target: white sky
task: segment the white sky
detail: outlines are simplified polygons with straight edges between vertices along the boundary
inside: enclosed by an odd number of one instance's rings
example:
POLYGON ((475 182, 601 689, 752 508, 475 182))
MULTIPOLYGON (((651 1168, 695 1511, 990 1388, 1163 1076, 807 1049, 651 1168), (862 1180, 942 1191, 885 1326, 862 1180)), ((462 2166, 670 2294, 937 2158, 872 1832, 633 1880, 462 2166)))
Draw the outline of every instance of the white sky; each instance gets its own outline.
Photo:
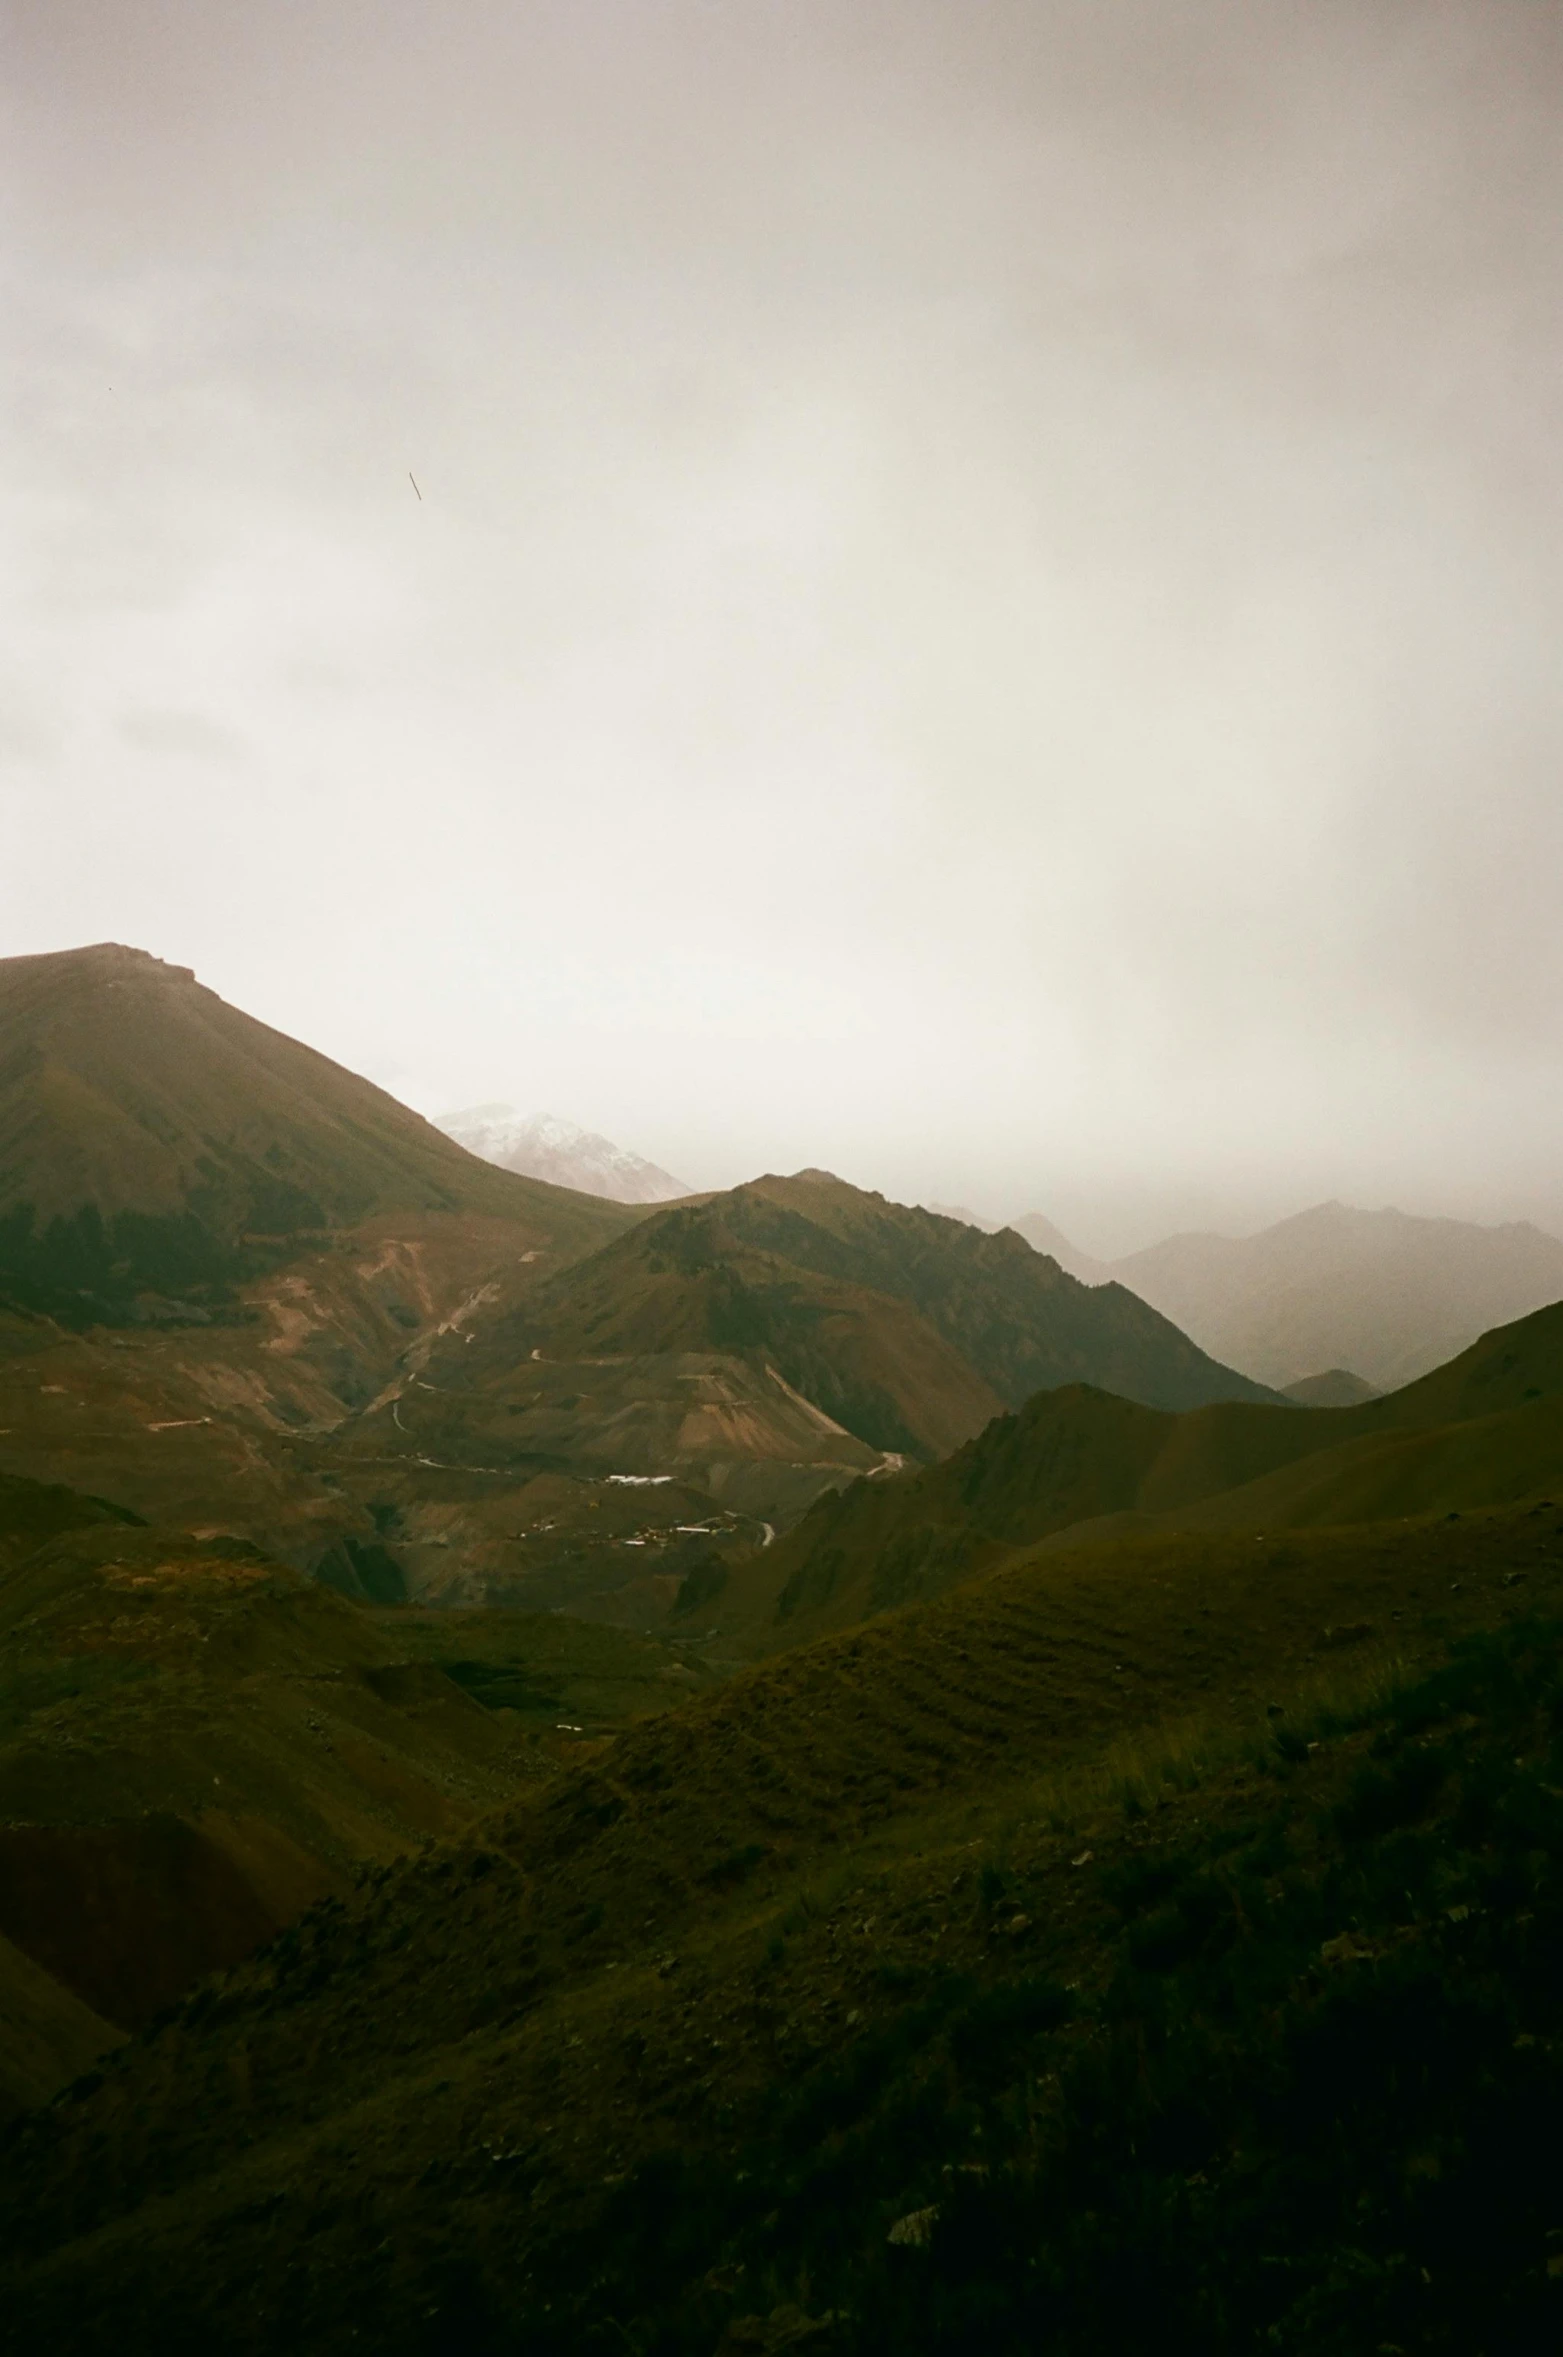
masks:
POLYGON ((1322 1197, 1563 1224, 1559 881, 1563 868, 1563 11, 1527 0, 515 0, 432 9, 386 0, 0 0, 0 954, 113 937, 151 949, 432 1112, 494 1097, 576 1118, 703 1185, 815 1162, 898 1196, 1047 1211, 1088 1247, 1125 1250, 1177 1224, 1254 1225, 1322 1197))

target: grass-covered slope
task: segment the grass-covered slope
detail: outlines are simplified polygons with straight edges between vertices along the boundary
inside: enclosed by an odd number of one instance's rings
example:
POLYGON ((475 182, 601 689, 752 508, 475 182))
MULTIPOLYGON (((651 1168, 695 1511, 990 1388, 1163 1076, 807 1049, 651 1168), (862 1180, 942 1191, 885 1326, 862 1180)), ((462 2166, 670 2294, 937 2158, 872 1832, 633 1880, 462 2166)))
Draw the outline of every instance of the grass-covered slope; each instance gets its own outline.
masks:
POLYGON ((1489 1506, 1563 1489, 1563 1304, 1481 1338, 1456 1360, 1396 1394, 1347 1409, 1268 1408, 1228 1401, 1174 1416, 1078 1386, 1038 1395, 1016 1415, 1003 1417, 945 1462, 824 1497, 778 1545, 742 1568, 711 1612, 729 1641, 760 1649, 788 1644, 951 1585, 1002 1560, 1008 1551, 1063 1533, 1090 1544, 1140 1528, 1200 1527, 1267 1532, 1489 1506))
POLYGON ((710 1676, 647 1640, 528 1615, 370 1615, 241 1542, 151 1527, 103 1501, 15 1479, 0 1482, 0 2100, 19 2101, 73 2076, 93 2038, 104 2045, 214 1966, 233 1963, 370 1862, 381 1864, 495 1806, 606 1729, 675 1705, 710 1676))
POLYGON ((809 2345, 844 2353, 1289 2349, 1304 2357, 1396 2345, 1517 2357, 1547 2325, 1560 2173, 1551 2129, 1560 2036, 1558 1642, 1550 1627, 1507 1631, 1425 1682, 1453 1635, 1558 1601, 1558 1513, 1556 1509, 1392 1532, 1319 1535, 1304 1553, 1223 1540, 1032 1565, 776 1663, 618 1741, 481 1829, 334 1905, 145 2032, 3 2148, 5 2312, 35 2346, 321 2352, 716 2352, 809 2345))
POLYGON ((185 970, 119 944, 0 961, 0 1291, 77 1323, 122 1311, 141 1293, 209 1301, 302 1233, 354 1226, 379 1212, 483 1214, 531 1225, 557 1246, 581 1250, 616 1233, 633 1212, 493 1169, 368 1082, 228 1005, 185 970))
POLYGON ((80 2078, 101 2056, 123 2041, 126 2032, 104 2019, 30 1957, 0 1935, 0 2119, 44 2104, 62 2087, 80 2078))

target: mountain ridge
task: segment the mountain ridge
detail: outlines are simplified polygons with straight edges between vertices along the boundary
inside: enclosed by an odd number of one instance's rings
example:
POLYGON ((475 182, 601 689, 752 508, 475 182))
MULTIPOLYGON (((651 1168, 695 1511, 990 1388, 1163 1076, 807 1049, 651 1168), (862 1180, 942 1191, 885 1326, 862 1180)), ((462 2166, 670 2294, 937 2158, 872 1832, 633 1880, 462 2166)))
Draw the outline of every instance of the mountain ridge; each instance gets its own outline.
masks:
POLYGON ((1195 1529, 1276 1532, 1505 1505, 1563 1486, 1563 1303, 1483 1336, 1458 1358, 1399 1392, 1345 1408, 1217 1402, 1177 1415, 1079 1384, 1037 1394, 941 1462, 821 1498, 767 1556, 742 1566, 713 1614, 727 1639, 760 1649, 790 1645, 961 1583, 996 1566, 1020 1548, 1077 1548, 1195 1529))
MULTIPOLYGON (((1563 1297, 1563 1242, 1524 1220, 1489 1225, 1383 1209, 1367 1211, 1331 1199, 1245 1237, 1185 1230, 1111 1262, 1083 1253, 1045 1214, 1030 1212, 1009 1224, 1035 1248, 1090 1286, 1118 1282, 1159 1310, 1213 1355, 1278 1391, 1318 1380, 1323 1370, 1350 1370, 1374 1391, 1392 1391, 1447 1362, 1488 1330, 1563 1297)), ((995 1224, 960 1213, 986 1230, 995 1224)))
POLYGON ((880 1448, 935 1455, 1038 1387, 1084 1377, 1184 1406, 1211 1397, 1268 1398, 1263 1388, 1210 1361, 1168 1322, 1118 1287, 1093 1294, 1004 1231, 994 1237, 814 1171, 759 1179, 652 1213, 624 1236, 531 1291, 509 1325, 475 1346, 478 1370, 500 1351, 523 1357, 677 1349, 764 1351, 790 1383, 823 1411, 880 1448), (918 1367, 925 1390, 919 1405, 912 1373, 918 1367))
POLYGON ((1168 1239, 1115 1263, 1113 1273, 1182 1325, 1197 1327, 1205 1344, 1280 1387, 1328 1366, 1349 1367, 1380 1390, 1394 1390, 1449 1360, 1484 1331, 1563 1297, 1563 1243, 1524 1221, 1492 1226, 1409 1214, 1390 1208, 1367 1212, 1334 1200, 1311 1207, 1247 1239, 1194 1233, 1168 1239))

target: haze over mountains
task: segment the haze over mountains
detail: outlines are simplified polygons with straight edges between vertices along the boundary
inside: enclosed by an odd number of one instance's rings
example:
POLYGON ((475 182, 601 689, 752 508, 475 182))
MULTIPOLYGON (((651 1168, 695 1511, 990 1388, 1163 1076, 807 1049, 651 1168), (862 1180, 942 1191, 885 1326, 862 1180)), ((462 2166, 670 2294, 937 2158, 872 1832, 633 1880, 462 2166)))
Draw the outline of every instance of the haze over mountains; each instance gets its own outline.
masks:
POLYGON ((511 1104, 490 1103, 441 1116, 435 1125, 472 1153, 502 1168, 625 1203, 653 1203, 679 1198, 695 1191, 659 1166, 561 1118, 544 1113, 523 1118, 511 1104))
POLYGON ((1563 1243, 1526 1222, 1490 1227, 1327 1202, 1245 1240, 1199 1234, 1175 1237, 1115 1263, 1113 1274, 1256 1378, 1281 1386, 1331 1366, 1350 1369, 1384 1391, 1409 1382, 1450 1358, 1484 1331, 1563 1297, 1563 1243))
POLYGON ((1563 937, 1562 7, 1525 0, 987 0, 492 0, 436 12, 411 0, 27 0, 3 11, 0 672, 0 2357, 1540 2357, 1563 2348, 1563 937))
POLYGON ((820 1501, 789 1536, 738 1581, 722 1607, 751 1644, 785 1645, 944 1588, 1041 1541, 1084 1547, 1194 1530, 1275 1533, 1508 1505, 1563 1482, 1563 1303, 1486 1336, 1455 1360, 1388 1398, 1287 1416, 1234 1402, 1170 1416, 1081 1385, 1039 1391, 1017 1415, 994 1420, 979 1437, 934 1467, 820 1501))
MULTIPOLYGON (((1524 1221, 1492 1226, 1324 1203, 1244 1239, 1202 1232, 1179 1234, 1110 1263, 1081 1252, 1046 1215, 1033 1212, 1011 1223, 1013 1230, 1088 1286, 1119 1282, 1162 1311, 1215 1356, 1292 1397, 1318 1397, 1296 1389, 1345 1370, 1376 1391, 1393 1389, 1445 1362, 1486 1331, 1563 1297, 1563 1243, 1524 1221)), ((956 1208, 951 1213, 991 1230, 997 1224, 956 1208)), ((1338 1383, 1329 1404, 1348 1404, 1338 1383)))

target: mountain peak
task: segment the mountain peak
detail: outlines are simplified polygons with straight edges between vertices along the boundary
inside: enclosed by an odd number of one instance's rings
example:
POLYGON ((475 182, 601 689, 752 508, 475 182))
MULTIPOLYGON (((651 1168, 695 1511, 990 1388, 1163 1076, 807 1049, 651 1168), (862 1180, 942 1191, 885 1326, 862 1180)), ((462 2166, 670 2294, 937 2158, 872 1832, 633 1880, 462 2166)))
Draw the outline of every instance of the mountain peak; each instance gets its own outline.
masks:
MULTIPOLYGON (((231 1006, 185 969, 121 943, 0 961, 0 1296, 78 1323, 123 1315, 143 1290, 185 1300, 220 1299, 282 1239, 358 1225, 369 1216, 456 1213, 530 1219, 536 1207, 530 1190, 473 1165, 446 1137, 370 1082, 231 1006)), ((576 1221, 590 1237, 601 1224, 584 1204, 576 1221)))
POLYGON ((665 1169, 570 1121, 546 1112, 521 1117, 512 1105, 494 1102, 471 1107, 439 1117, 434 1126, 479 1158, 512 1172, 624 1203, 656 1203, 686 1197, 695 1190, 665 1169))
POLYGON ((61 951, 44 952, 0 961, 5 979, 13 987, 42 986, 46 988, 81 982, 96 986, 132 980, 195 984, 197 978, 192 967, 172 964, 139 947, 108 941, 61 951))

